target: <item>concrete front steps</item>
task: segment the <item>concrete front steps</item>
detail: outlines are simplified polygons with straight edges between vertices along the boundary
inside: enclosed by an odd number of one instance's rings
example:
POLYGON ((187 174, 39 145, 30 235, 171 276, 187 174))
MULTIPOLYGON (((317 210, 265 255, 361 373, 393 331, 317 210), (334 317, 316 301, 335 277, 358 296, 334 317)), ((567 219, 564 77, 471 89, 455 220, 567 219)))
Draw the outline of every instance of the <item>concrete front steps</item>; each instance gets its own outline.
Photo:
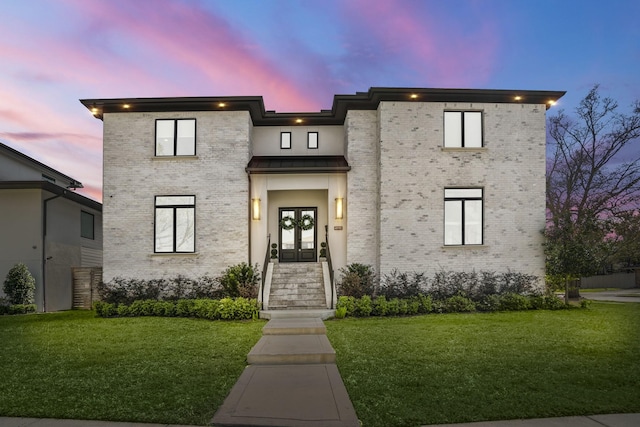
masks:
POLYGON ((318 318, 283 318, 270 320, 263 328, 263 336, 247 357, 249 364, 212 420, 214 426, 244 426, 321 427, 360 427, 359 421, 335 363, 335 352, 327 339, 324 323, 318 318))
POLYGON ((279 263, 274 265, 272 277, 268 307, 269 311, 278 310, 326 309, 327 305, 325 293, 323 272, 321 263, 279 263))

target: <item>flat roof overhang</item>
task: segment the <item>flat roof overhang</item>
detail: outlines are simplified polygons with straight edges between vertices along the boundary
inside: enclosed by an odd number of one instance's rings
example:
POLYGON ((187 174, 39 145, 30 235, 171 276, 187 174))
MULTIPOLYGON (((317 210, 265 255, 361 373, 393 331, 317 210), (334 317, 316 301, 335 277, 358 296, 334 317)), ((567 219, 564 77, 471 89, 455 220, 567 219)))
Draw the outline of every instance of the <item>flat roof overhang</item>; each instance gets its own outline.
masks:
POLYGON ((295 173, 333 173, 348 172, 351 168, 348 164, 344 156, 254 156, 250 161, 245 169, 249 174, 272 174, 295 173))
POLYGON ((97 118, 102 120, 105 113, 149 112, 227 111, 248 111, 255 126, 333 125, 343 125, 348 110, 376 110, 380 102, 387 101, 412 102, 481 103, 500 103, 545 105, 547 109, 567 92, 558 91, 504 90, 482 89, 446 89, 373 87, 367 92, 357 92, 351 95, 335 95, 332 109, 318 112, 291 112, 281 113, 265 110, 262 96, 175 97, 145 98, 81 99, 80 102, 97 118))

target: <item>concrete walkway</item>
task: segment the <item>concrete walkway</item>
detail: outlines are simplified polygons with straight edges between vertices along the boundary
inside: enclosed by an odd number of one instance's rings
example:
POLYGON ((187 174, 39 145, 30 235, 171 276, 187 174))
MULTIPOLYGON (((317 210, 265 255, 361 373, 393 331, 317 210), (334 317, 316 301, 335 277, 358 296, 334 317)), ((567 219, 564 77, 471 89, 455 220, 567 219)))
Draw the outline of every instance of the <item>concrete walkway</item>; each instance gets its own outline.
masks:
POLYGON ((348 427, 359 427, 360 424, 335 363, 335 352, 326 336, 326 328, 320 318, 276 318, 270 320, 263 329, 263 336, 249 353, 247 359, 249 364, 213 418, 212 423, 216 426, 348 427))
POLYGON ((581 297, 586 299, 600 301, 623 302, 633 302, 640 303, 640 288, 632 288, 630 289, 623 289, 613 290, 594 292, 586 292, 583 290, 580 294, 581 297))
POLYGON ((473 423, 432 425, 429 427, 636 427, 640 426, 640 414, 608 414, 606 415, 576 416, 572 417, 544 418, 539 419, 517 420, 492 421, 473 423))
MULTIPOLYGON (((606 415, 596 415, 520 420, 489 421, 485 422, 453 424, 430 425, 429 427, 635 427, 640 426, 640 414, 608 414, 606 415)), ((197 427, 195 426, 120 422, 49 419, 23 418, 0 417, 0 427, 197 427)))

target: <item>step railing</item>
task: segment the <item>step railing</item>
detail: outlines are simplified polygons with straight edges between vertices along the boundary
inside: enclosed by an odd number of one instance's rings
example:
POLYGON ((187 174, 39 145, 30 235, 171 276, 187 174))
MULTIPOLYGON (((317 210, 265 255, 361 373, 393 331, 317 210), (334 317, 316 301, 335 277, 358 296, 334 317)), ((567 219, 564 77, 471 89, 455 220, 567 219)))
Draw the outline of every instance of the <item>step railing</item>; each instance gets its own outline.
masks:
POLYGON ((335 295, 334 276, 334 272, 332 264, 330 249, 328 229, 328 225, 325 225, 325 231, 326 253, 326 257, 328 265, 330 282, 331 286, 331 309, 335 309, 335 295))
POLYGON ((264 293, 265 283, 267 272, 268 266, 270 259, 270 232, 267 237, 267 247, 264 261, 263 266, 261 280, 261 286, 260 290, 261 300, 262 304, 264 301, 264 293))

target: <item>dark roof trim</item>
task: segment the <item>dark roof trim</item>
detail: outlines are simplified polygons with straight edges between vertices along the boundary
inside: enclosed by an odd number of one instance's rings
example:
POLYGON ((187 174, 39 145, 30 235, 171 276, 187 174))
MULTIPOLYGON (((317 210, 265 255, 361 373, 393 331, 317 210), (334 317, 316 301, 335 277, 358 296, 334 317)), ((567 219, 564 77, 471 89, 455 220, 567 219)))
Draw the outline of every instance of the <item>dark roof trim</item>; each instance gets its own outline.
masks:
POLYGON ((249 173, 259 174, 306 173, 329 173, 348 172, 351 168, 343 156, 254 156, 250 161, 245 169, 249 173))
POLYGON ((567 92, 561 91, 493 90, 487 89, 447 89, 371 87, 368 92, 358 92, 353 95, 335 95, 332 109, 316 112, 279 113, 265 110, 262 96, 211 97, 118 98, 110 99, 83 99, 79 101, 97 118, 103 119, 103 113, 144 112, 222 111, 248 111, 255 126, 321 125, 343 125, 348 110, 376 110, 381 101, 470 103, 501 103, 544 104, 548 108, 567 92), (303 121, 297 123, 298 118, 303 121))
POLYGON ((15 156, 22 160, 32 164, 38 167, 58 175, 69 181, 75 188, 83 188, 82 183, 42 163, 4 144, 0 142, 0 148, 15 156))
POLYGON ((97 211, 102 212, 102 204, 98 202, 74 192, 71 190, 63 188, 47 181, 0 181, 0 190, 5 189, 38 189, 52 193, 97 211))

